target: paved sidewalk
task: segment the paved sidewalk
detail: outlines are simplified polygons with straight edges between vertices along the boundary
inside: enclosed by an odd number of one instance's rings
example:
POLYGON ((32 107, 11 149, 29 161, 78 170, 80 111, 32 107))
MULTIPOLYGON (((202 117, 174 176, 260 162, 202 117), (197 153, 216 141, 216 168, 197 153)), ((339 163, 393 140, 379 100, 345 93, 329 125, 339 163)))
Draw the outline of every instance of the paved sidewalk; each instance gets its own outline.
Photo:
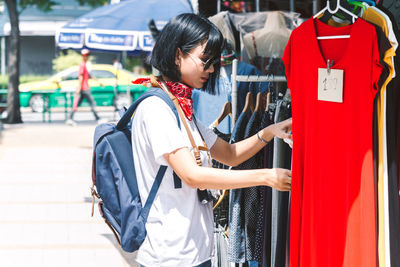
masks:
POLYGON ((1 133, 0 146, 0 266, 8 267, 21 266, 39 267, 69 266, 73 267, 138 266, 134 259, 134 254, 122 252, 116 242, 113 235, 100 216, 96 205, 94 218, 90 217, 91 207, 91 195, 90 197, 92 139, 95 123, 90 121, 80 123, 75 127, 66 126, 62 121, 51 123, 41 123, 40 119, 35 121, 31 114, 25 114, 24 124, 18 125, 4 125, 4 129, 1 133))

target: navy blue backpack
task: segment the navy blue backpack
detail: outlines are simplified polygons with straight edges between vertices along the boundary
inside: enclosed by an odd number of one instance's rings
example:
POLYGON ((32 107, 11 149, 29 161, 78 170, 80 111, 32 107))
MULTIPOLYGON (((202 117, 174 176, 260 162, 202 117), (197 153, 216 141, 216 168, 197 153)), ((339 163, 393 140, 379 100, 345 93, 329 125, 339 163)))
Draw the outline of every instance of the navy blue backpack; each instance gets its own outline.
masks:
MULTIPOLYGON (((159 97, 169 105, 175 114, 179 126, 180 128, 180 122, 177 110, 171 98, 160 88, 152 88, 140 96, 129 108, 123 115, 117 124, 109 123, 102 124, 96 127, 94 137, 92 175, 93 185, 91 190, 93 200, 92 207, 92 217, 94 207, 95 197, 100 198, 99 207, 100 212, 106 223, 110 227, 123 250, 127 252, 132 252, 137 250, 145 239, 146 233, 145 226, 150 208, 153 202, 167 168, 167 166, 161 166, 157 174, 146 203, 141 203, 137 182, 132 151, 131 134, 131 118, 140 102, 151 96, 155 96, 159 97)), ((174 174, 175 188, 179 188, 180 179, 174 174)))

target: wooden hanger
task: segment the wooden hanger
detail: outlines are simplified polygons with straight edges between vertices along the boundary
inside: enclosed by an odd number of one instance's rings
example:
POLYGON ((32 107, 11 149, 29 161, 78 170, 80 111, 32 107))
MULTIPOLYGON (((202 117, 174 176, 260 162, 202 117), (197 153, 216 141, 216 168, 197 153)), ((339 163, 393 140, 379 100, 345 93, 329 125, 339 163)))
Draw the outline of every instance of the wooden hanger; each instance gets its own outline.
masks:
POLYGON ((211 127, 216 127, 222 122, 225 117, 229 115, 232 119, 232 106, 231 102, 226 102, 223 107, 221 112, 217 119, 211 124, 211 127))
POLYGON ((224 197, 229 195, 229 190, 223 190, 222 193, 215 204, 214 205, 212 209, 214 210, 222 201, 224 197))
POLYGON ((267 94, 266 100, 265 111, 269 111, 268 110, 271 100, 271 94, 269 91, 267 94))
POLYGON ((264 108, 264 101, 263 96, 264 94, 260 92, 258 92, 256 98, 256 102, 255 111, 262 112, 264 108))
POLYGON ((245 103, 245 105, 242 111, 242 112, 246 112, 250 109, 252 113, 254 111, 254 107, 252 94, 249 91, 246 96, 245 103))

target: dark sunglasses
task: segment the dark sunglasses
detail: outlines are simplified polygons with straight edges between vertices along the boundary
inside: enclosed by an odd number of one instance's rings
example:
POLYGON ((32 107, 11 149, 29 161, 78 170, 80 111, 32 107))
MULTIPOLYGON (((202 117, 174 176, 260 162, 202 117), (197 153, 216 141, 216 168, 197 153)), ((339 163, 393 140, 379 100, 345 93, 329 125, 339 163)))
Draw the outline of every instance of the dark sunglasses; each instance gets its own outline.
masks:
MULTIPOLYGON (((200 58, 201 57, 195 56, 202 62, 204 70, 206 70, 210 68, 212 64, 214 66, 220 62, 220 58, 211 58, 205 61, 200 58)), ((194 55, 190 53, 187 53, 189 56, 194 57, 194 55)))

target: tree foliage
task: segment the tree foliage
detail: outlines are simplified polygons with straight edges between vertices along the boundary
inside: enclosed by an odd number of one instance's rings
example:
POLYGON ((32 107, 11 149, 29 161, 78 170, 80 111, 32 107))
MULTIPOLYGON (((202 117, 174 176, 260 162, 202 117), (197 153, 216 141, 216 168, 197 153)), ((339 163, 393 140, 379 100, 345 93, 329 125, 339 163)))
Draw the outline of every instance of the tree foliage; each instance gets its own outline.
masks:
POLYGON ((68 51, 65 55, 63 54, 54 59, 53 58, 52 64, 53 62, 53 70, 56 72, 58 72, 73 66, 79 65, 82 59, 80 54, 72 50, 68 50, 68 51))
MULTIPOLYGON (((51 11, 53 6, 60 3, 52 0, 5 0, 8 10, 11 28, 10 37, 10 44, 8 54, 8 71, 9 77, 7 103, 7 112, 8 116, 5 122, 8 123, 20 123, 22 122, 20 110, 19 97, 19 74, 20 52, 20 42, 19 19, 19 15, 26 7, 35 6, 45 12, 51 11)), ((75 0, 81 5, 88 5, 94 7, 106 4, 108 0, 75 0)))
POLYGON ((89 6, 96 7, 102 5, 104 5, 109 1, 105 0, 77 0, 80 5, 83 5, 88 4, 89 6))
POLYGON ((35 6, 41 10, 46 12, 51 11, 52 7, 57 4, 57 2, 50 0, 19 0, 19 9, 20 7, 19 13, 25 9, 30 6, 35 6))

